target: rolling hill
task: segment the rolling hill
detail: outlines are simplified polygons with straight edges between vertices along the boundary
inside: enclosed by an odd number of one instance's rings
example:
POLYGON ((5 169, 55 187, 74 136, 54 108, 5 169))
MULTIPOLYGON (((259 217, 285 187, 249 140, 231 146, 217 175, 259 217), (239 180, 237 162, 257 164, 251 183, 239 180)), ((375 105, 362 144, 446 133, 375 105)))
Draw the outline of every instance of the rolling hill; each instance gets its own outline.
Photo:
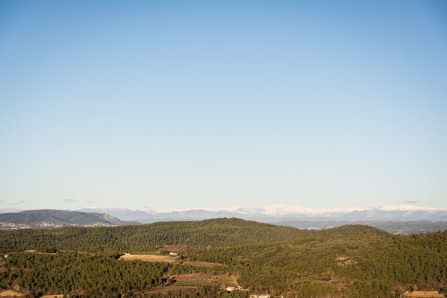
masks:
POLYGON ((136 246, 147 246, 182 245, 200 247, 210 246, 215 247, 222 247, 255 244, 270 243, 295 240, 308 237, 331 236, 391 235, 383 231, 369 226, 350 225, 324 230, 307 230, 261 223, 234 218, 220 218, 202 221, 168 222, 162 222, 144 225, 131 225, 112 227, 84 228, 78 227, 69 227, 53 230, 46 229, 34 230, 0 231, 0 248, 4 251, 11 249, 35 249, 52 247, 58 249, 77 249, 90 247, 107 246, 114 251, 118 248, 125 249, 136 246))
POLYGON ((68 227, 57 229, 29 229, 0 232, 0 289, 13 289, 32 297, 38 297, 44 294, 65 294, 85 296, 116 296, 120 293, 141 296, 170 297, 246 297, 263 294, 288 297, 388 297, 405 296, 407 292, 418 289, 430 291, 439 291, 442 295, 447 292, 447 281, 445 275, 447 255, 447 231, 406 236, 393 235, 373 227, 361 225, 348 225, 322 230, 304 230, 283 226, 279 226, 234 218, 220 218, 203 221, 161 222, 145 225, 105 227, 68 227), (229 295, 226 285, 221 284, 222 279, 238 290, 229 295), (120 258, 125 253, 137 258, 127 261, 120 258), (167 256, 171 250, 175 252, 174 257, 167 256), (152 261, 145 261, 147 255, 151 256, 152 261))
POLYGON ((126 224, 126 223, 106 213, 92 213, 73 211, 43 209, 45 210, 31 210, 14 213, 6 213, 0 214, 0 229, 4 230, 17 229, 33 228, 37 229, 42 228, 58 228, 72 226, 82 226, 86 227, 101 226, 113 226, 126 224))

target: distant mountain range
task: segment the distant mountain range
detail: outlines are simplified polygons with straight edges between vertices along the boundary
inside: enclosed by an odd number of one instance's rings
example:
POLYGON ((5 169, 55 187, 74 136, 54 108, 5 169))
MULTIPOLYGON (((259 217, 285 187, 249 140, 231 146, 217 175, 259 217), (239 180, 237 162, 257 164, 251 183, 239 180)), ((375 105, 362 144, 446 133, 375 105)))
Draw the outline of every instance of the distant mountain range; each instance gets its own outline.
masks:
POLYGON ((447 229, 447 210, 443 209, 427 208, 411 206, 390 206, 379 208, 325 208, 317 209, 280 205, 247 208, 209 209, 176 210, 160 211, 148 211, 112 208, 87 208, 74 211, 54 210, 37 210, 3 213, 0 209, 0 229, 45 228, 57 228, 71 226, 111 226, 168 221, 194 221, 217 218, 238 218, 279 225, 290 226, 305 229, 320 229, 331 228, 347 224, 364 224, 376 227, 391 233, 402 234, 429 232, 447 229))
POLYGON ((142 223, 149 223, 163 221, 180 221, 201 220, 225 217, 229 218, 233 217, 261 222, 307 229, 320 229, 331 228, 347 224, 364 224, 376 227, 395 234, 405 234, 429 232, 447 229, 447 210, 412 206, 388 206, 380 208, 328 208, 316 209, 291 206, 277 205, 249 208, 207 209, 158 211, 147 211, 124 209, 106 209, 96 208, 79 210, 86 212, 106 212, 122 220, 135 221, 142 223))
POLYGON ((74 211, 56 210, 30 210, 28 211, 23 211, 12 213, 4 213, 0 214, 0 229, 5 230, 31 228, 58 228, 72 226, 94 227, 95 226, 115 226, 127 224, 126 223, 106 213, 98 213, 74 211))
POLYGON ((234 217, 251 220, 274 222, 292 220, 345 221, 352 222, 363 221, 414 220, 431 220, 442 221, 447 220, 447 209, 440 209, 409 206, 388 206, 380 208, 323 208, 319 209, 296 207, 297 206, 274 205, 268 206, 247 208, 209 209, 174 210, 160 211, 148 211, 124 209, 104 208, 87 208, 78 210, 85 212, 101 212, 110 214, 122 220, 128 220, 146 223, 161 221, 196 220, 200 220, 224 217, 234 217))

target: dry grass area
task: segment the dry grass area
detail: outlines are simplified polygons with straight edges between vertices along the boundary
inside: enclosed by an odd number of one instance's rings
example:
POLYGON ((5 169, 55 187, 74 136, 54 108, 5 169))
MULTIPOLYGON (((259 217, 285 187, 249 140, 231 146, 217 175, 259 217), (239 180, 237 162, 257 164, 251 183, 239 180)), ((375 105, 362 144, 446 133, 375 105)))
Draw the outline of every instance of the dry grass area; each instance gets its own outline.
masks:
POLYGON ((138 260, 150 262, 164 262, 173 264, 177 263, 177 261, 175 257, 166 256, 156 255, 124 255, 120 257, 120 259, 125 260, 138 260))
POLYGON ((53 297, 61 298, 64 296, 62 295, 44 295, 40 297, 43 298, 55 298, 53 297))
POLYGON ((237 286, 237 276, 227 274, 217 275, 198 273, 194 274, 184 274, 172 276, 169 278, 174 280, 174 283, 165 287, 151 290, 144 293, 148 295, 161 294, 169 295, 171 297, 175 297, 180 296, 180 292, 184 294, 189 292, 193 292, 199 290, 203 286, 217 286, 221 289, 221 286, 237 286))
POLYGON ((184 284, 186 285, 190 285, 213 284, 237 284, 237 276, 225 274, 221 275, 216 275, 197 273, 195 274, 190 274, 176 275, 175 277, 176 283, 174 284, 180 285, 184 284))
POLYGON ((413 291, 412 293, 408 292, 404 293, 403 297, 422 297, 426 298, 431 297, 445 297, 445 295, 443 294, 441 294, 437 291, 413 291))
MULTIPOLYGON (((179 262, 177 258, 176 257, 160 255, 134 255, 130 254, 132 255, 122 255, 119 259, 126 260, 139 260, 149 262, 164 262, 172 264, 178 264, 179 262)), ((181 264, 183 264, 192 266, 213 267, 222 267, 225 265, 218 263, 191 261, 186 261, 181 264)))
POLYGON ((54 255, 58 253, 51 253, 41 252, 34 250, 26 250, 23 252, 27 253, 31 253, 45 255, 54 255))
POLYGON ((146 292, 144 293, 150 295, 159 294, 174 293, 182 291, 194 291, 199 289, 199 287, 195 286, 179 286, 169 285, 171 286, 162 287, 164 288, 154 289, 146 292))
POLYGON ((194 266, 211 267, 224 267, 224 265, 220 263, 203 262, 195 261, 186 261, 182 264, 194 266))
POLYGON ((11 290, 7 290, 5 291, 0 291, 0 297, 21 297, 25 296, 25 295, 19 292, 18 292, 11 290))

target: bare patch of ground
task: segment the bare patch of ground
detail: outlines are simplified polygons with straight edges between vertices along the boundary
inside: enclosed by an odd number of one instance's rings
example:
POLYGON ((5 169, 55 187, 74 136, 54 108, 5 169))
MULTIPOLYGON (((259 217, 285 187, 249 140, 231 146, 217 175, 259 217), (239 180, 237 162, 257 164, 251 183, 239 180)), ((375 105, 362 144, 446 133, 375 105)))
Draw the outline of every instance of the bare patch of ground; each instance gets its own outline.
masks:
POLYGON ((0 291, 0 297, 21 297, 25 296, 25 295, 19 292, 18 292, 11 290, 7 290, 5 291, 0 291))
POLYGON ((195 261, 186 261, 182 264, 194 266, 211 267, 216 267, 214 266, 220 267, 224 267, 224 265, 220 263, 203 262, 195 261))
MULTIPOLYGON (((138 260, 150 262, 164 262, 174 264, 178 264, 180 263, 178 258, 170 256, 160 255, 147 255, 127 254, 121 256, 120 259, 125 260, 138 260)), ((192 266, 213 267, 224 267, 224 265, 219 263, 204 262, 194 261, 185 261, 181 263, 183 264, 192 266)))
POLYGON ((58 253, 53 253, 41 252, 34 250, 26 250, 23 252, 27 253, 31 253, 45 255, 54 255, 58 253))
POLYGON ((358 262, 356 262, 352 260, 347 257, 343 256, 340 256, 336 258, 336 262, 337 260, 338 265, 343 266, 356 264, 358 262))
POLYGON ((172 276, 169 278, 173 283, 173 284, 160 288, 151 290, 144 293, 150 295, 159 294, 170 295, 170 297, 179 297, 181 292, 184 294, 189 292, 192 293, 198 290, 204 286, 216 286, 219 288, 224 288, 231 286, 236 288, 238 287, 237 280, 238 277, 234 275, 226 274, 217 275, 213 274, 196 273, 194 274, 183 274, 172 276))
POLYGON ((161 288, 152 290, 145 292, 145 293, 153 295, 154 294, 158 294, 173 293, 183 291, 195 291, 199 289, 199 287, 195 286, 178 286, 170 285, 172 286, 168 286, 161 288))
POLYGON ((445 297, 445 295, 440 293, 437 291, 413 291, 412 293, 408 292, 404 293, 403 297, 419 297, 423 298, 434 297, 445 297))
POLYGON ((164 262, 173 264, 177 263, 177 261, 175 257, 166 256, 156 255, 124 255, 120 257, 120 259, 125 260, 138 260, 150 262, 164 262))
POLYGON ((237 285, 237 277, 233 275, 224 274, 220 275, 216 275, 197 273, 195 274, 191 274, 177 275, 174 277, 176 282, 175 285, 186 285, 184 286, 190 285, 194 285, 215 284, 220 284, 218 285, 227 284, 225 285, 232 284, 237 285))

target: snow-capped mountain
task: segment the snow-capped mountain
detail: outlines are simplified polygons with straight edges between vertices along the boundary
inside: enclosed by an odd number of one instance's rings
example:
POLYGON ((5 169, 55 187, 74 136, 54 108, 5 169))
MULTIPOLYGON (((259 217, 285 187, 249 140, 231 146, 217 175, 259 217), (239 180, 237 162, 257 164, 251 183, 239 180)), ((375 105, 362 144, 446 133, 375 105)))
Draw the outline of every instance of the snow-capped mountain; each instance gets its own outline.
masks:
POLYGON ((375 208, 340 207, 330 208, 309 208, 296 206, 280 205, 267 205, 269 206, 246 207, 216 208, 201 208, 185 210, 177 210, 173 209, 157 211, 150 210, 146 211, 126 209, 100 208, 85 208, 78 211, 108 213, 122 220, 131 221, 137 221, 143 223, 148 223, 158 221, 187 220, 199 220, 223 217, 236 217, 246 219, 272 222, 280 220, 301 219, 340 220, 357 221, 412 220, 447 220, 447 209, 443 209, 420 207, 409 205, 386 206, 375 208))

